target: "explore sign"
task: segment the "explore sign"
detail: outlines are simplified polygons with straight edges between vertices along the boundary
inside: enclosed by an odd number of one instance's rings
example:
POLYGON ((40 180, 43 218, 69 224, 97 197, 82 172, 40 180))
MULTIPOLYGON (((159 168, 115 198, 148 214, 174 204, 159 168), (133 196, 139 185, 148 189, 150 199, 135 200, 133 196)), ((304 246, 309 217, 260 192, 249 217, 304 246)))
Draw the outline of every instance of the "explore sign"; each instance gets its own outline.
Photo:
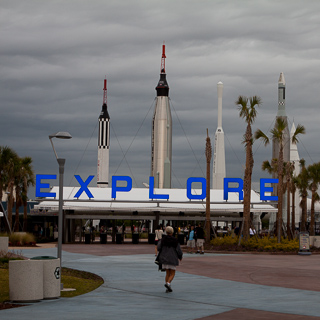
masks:
MULTIPOLYGON (((206 179, 201 177, 191 177, 187 179, 186 187, 187 197, 190 200, 203 200, 206 196, 206 179), (192 183, 200 183, 202 187, 201 194, 192 194, 192 183)), ((118 192, 130 192, 132 189, 132 178, 129 176, 112 176, 111 190, 112 198, 116 199, 118 192), (118 186, 119 182, 127 184, 124 186, 118 186)), ((57 180, 57 175, 39 174, 36 177, 36 183, 35 194, 37 198, 44 197, 51 198, 56 198, 56 193, 43 191, 41 190, 50 188, 50 184, 42 181, 44 180, 57 180)), ((243 180, 240 178, 224 178, 224 195, 223 199, 227 201, 229 192, 235 192, 239 194, 239 200, 243 200, 243 180), (231 187, 230 184, 236 184, 236 187, 231 187)), ((279 197, 275 196, 266 195, 266 193, 273 193, 273 187, 269 187, 265 185, 278 183, 278 179, 260 179, 260 201, 277 201, 279 197)), ((94 198, 89 189, 89 184, 95 176, 91 175, 84 181, 82 179, 79 175, 74 175, 80 186, 74 198, 79 198, 84 191, 89 199, 94 198)), ((169 200, 169 194, 156 194, 154 186, 154 177, 149 177, 149 199, 164 200, 169 200)))

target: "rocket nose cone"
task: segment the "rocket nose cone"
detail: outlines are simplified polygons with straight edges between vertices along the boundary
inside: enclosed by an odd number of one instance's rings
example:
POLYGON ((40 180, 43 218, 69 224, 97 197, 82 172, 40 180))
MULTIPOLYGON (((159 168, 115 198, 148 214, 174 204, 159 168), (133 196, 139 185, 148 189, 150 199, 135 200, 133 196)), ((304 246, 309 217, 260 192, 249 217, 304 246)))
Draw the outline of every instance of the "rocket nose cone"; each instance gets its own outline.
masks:
POLYGON ((110 117, 107 109, 107 105, 105 103, 104 105, 103 103, 102 108, 99 118, 100 119, 110 119, 110 117))
POLYGON ((157 92, 157 96, 168 96, 169 91, 169 87, 166 78, 166 74, 162 73, 160 75, 160 79, 156 88, 155 88, 157 92))
POLYGON ((278 83, 283 83, 281 84, 285 85, 285 79, 283 71, 282 73, 281 71, 278 83))

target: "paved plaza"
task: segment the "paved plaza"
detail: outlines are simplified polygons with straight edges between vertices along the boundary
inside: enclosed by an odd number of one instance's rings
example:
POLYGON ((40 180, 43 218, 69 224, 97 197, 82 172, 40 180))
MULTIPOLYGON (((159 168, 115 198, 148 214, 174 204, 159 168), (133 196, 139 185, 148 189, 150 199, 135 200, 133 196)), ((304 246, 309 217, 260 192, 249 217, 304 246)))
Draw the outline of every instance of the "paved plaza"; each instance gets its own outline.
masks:
MULTIPOLYGON (((4 310, 0 311, 0 320, 55 319, 132 319, 147 320, 158 319, 177 320, 199 319, 203 320, 250 319, 282 319, 303 320, 320 319, 320 255, 303 256, 297 255, 237 254, 225 254, 207 253, 203 255, 184 253, 183 263, 179 267, 172 285, 173 293, 165 293, 164 280, 164 273, 158 271, 154 261, 154 246, 146 244, 111 244, 71 244, 63 245, 62 266, 96 273, 104 279, 104 284, 93 292, 77 297, 46 300, 23 307, 4 310)), ((57 248, 50 246, 44 246, 36 249, 23 249, 22 254, 27 257, 31 257, 43 255, 56 256, 57 248)))

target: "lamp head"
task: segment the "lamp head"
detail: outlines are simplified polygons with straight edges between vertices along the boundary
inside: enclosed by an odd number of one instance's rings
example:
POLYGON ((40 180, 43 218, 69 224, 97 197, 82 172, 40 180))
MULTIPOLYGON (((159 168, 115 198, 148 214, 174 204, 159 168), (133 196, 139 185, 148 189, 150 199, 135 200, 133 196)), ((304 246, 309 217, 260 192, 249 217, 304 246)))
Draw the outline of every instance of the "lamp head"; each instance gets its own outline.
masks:
POLYGON ((73 137, 67 132, 57 132, 57 133, 49 135, 49 138, 52 145, 53 150, 57 160, 58 160, 58 156, 55 150, 54 145, 52 141, 52 138, 65 139, 70 139, 73 137))
POLYGON ((49 139, 51 140, 53 138, 66 139, 70 139, 73 137, 69 134, 71 133, 65 132, 57 132, 57 133, 49 135, 49 139))

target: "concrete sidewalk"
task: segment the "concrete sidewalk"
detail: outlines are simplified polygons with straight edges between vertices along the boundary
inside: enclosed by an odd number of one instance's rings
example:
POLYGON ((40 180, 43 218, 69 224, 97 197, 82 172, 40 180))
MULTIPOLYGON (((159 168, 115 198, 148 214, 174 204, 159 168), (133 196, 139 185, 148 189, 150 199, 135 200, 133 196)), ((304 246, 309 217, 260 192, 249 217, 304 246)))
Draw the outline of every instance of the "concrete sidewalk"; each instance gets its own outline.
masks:
MULTIPOLYGON (((4 310, 0 311, 0 320, 11 319, 92 319, 139 319, 143 320, 158 319, 200 319, 204 320, 249 319, 302 319, 320 319, 320 285, 318 277, 320 269, 320 255, 303 256, 293 255, 284 256, 243 254, 214 254, 196 255, 186 254, 172 284, 173 293, 165 293, 164 282, 164 273, 157 271, 157 267, 154 263, 154 246, 145 244, 95 245, 76 244, 63 246, 62 266, 93 272, 101 276, 105 282, 100 288, 88 294, 73 298, 62 298, 54 300, 46 300, 25 307, 4 310)), ((57 256, 57 248, 27 249, 22 250, 22 254, 28 257, 43 255, 57 256)))

